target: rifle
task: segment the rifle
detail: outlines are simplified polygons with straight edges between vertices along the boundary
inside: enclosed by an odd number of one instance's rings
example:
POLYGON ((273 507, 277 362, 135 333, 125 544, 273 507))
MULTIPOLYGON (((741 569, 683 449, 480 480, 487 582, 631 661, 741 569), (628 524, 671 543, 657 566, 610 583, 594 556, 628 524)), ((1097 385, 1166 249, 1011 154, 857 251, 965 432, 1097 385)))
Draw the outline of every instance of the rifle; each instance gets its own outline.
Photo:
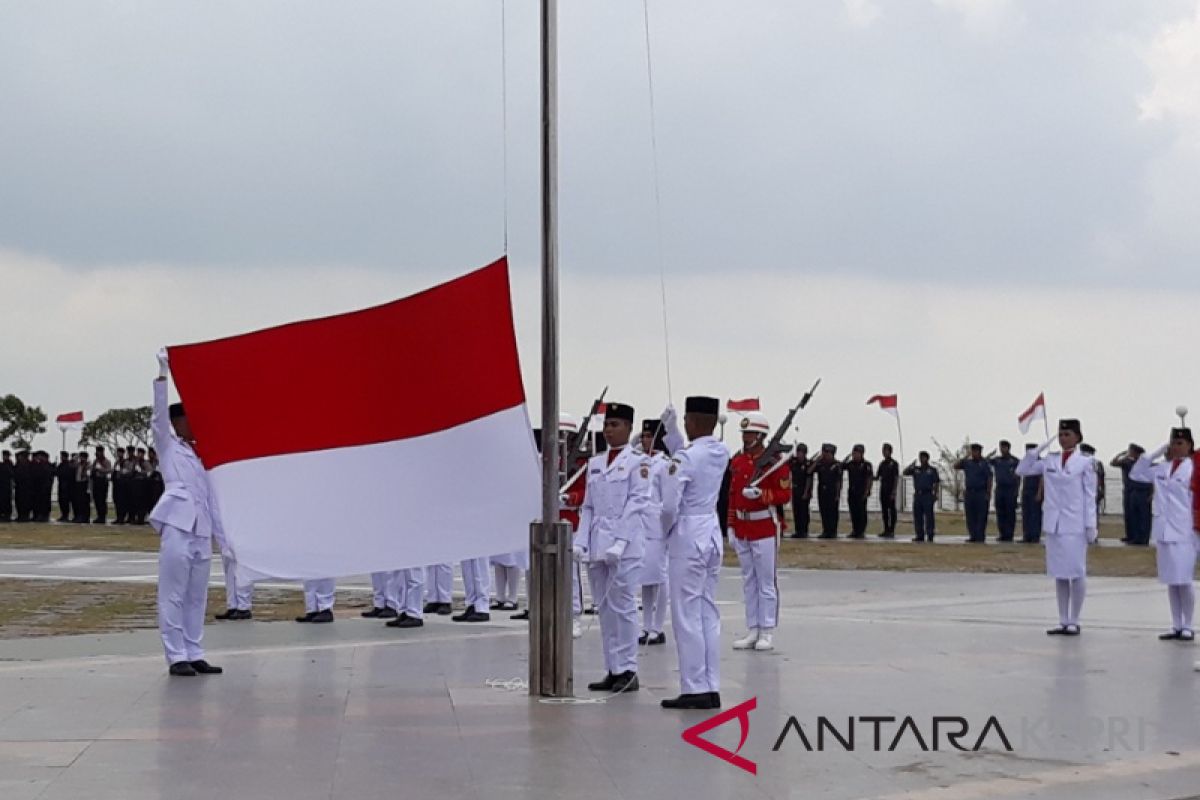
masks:
POLYGON ((574 434, 574 438, 568 439, 566 469, 568 473, 573 469, 576 460, 580 457, 586 455, 589 438, 588 433, 588 427, 592 419, 598 412, 600 407, 603 403, 608 390, 607 385, 592 405, 587 417, 583 420, 578 433, 574 434))
POLYGON ((787 456, 792 451, 792 446, 783 444, 782 439, 791 428, 793 420, 798 412, 806 407, 822 380, 818 378, 811 389, 805 393, 797 405, 790 410, 765 448, 763 452, 755 461, 754 465, 755 469, 751 484, 762 478, 776 466, 775 462, 782 456, 787 456))

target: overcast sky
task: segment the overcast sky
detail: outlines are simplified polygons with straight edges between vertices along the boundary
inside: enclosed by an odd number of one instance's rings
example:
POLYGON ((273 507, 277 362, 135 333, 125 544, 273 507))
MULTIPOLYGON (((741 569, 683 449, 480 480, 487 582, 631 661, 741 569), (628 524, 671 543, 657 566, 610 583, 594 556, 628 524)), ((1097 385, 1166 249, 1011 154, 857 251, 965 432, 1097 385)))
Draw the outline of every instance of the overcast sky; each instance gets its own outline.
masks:
MULTIPOLYGON (((1200 408, 1192 319, 1200 300, 1200 9, 1198 0, 912 0, 650 1, 662 224, 656 225, 643 14, 640 0, 560 2, 562 336, 565 407, 581 412, 600 387, 654 415, 667 400, 658 251, 665 262, 673 399, 692 393, 761 397, 775 419, 819 375, 825 382, 802 422, 805 440, 876 445, 896 433, 891 418, 863 404, 873 392, 899 392, 909 458, 934 435, 944 440, 1016 438, 1016 415, 1044 389, 1052 416, 1075 415, 1106 457, 1131 439, 1162 440, 1180 402, 1200 408)), ((517 318, 532 411, 538 395, 537 1, 505 0, 507 82, 502 81, 501 2, 102 2, 0 2, 0 292, 3 320, 0 387, 54 413, 148 404, 156 348, 384 302, 490 262, 504 252, 506 208, 517 318)))

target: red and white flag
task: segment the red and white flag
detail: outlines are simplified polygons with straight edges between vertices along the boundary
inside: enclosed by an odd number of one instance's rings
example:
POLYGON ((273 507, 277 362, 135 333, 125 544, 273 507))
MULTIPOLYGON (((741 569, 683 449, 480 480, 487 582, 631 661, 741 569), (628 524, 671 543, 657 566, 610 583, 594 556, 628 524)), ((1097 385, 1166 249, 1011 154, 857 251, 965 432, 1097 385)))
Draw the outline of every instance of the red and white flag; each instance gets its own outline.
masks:
POLYGON ((729 400, 726 405, 727 411, 734 412, 761 411, 761 406, 759 398, 749 398, 741 400, 729 400))
POLYGON ((507 261, 503 258, 489 266, 416 295, 362 311, 286 325, 221 340, 169 348, 170 368, 219 503, 220 515, 236 559, 247 572, 284 578, 332 577, 450 562, 527 548, 529 523, 539 515, 540 472, 526 407, 512 317, 507 261))
POLYGON ((79 411, 61 414, 56 417, 56 422, 60 430, 65 430, 81 428, 84 424, 84 412, 79 411))
POLYGON ((1030 407, 1019 416, 1018 421, 1020 430, 1022 434, 1027 434, 1033 422, 1046 419, 1045 404, 1044 393, 1040 393, 1030 407))
POLYGON ((868 399, 867 405, 878 404, 879 408, 895 417, 898 417, 898 395, 893 394, 891 395, 875 395, 868 399))

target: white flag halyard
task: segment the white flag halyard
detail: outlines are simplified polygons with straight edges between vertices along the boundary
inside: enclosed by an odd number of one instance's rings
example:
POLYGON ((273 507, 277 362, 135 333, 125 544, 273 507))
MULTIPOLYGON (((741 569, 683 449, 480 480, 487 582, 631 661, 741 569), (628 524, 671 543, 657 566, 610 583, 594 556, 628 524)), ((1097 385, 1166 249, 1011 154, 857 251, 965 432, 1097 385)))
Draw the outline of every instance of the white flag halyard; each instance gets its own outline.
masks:
POLYGON ((321 578, 444 563, 525 549, 530 522, 539 515, 540 473, 525 402, 514 333, 506 259, 422 293, 375 308, 169 350, 171 370, 214 488, 229 543, 243 571, 284 578, 321 578))
POLYGON ((1040 393, 1030 407, 1025 410, 1018 418, 1019 429, 1023 435, 1028 433, 1033 423, 1040 420, 1044 422, 1046 418, 1044 393, 1040 393))

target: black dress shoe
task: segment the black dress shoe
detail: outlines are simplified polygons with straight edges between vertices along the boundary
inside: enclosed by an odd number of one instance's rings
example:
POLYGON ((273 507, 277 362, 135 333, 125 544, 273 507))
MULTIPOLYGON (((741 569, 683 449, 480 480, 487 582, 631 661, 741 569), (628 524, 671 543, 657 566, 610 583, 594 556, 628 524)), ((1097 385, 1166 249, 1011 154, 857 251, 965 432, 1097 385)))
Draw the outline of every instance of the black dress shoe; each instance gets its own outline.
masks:
POLYGON ((361 612, 361 616, 364 618, 381 618, 386 608, 374 607, 370 610, 361 612))
POLYGON ((516 611, 518 608, 518 604, 515 602, 507 601, 500 604, 498 611, 499 610, 507 612, 512 611, 516 611))
POLYGON ((527 609, 511 616, 510 615, 510 619, 517 620, 523 620, 528 621, 530 618, 528 609, 527 609))
POLYGON ((237 619, 238 610, 230 608, 224 612, 214 615, 214 619, 219 620, 233 620, 237 619))
POLYGON ((467 622, 471 623, 480 622, 486 622, 490 621, 490 613, 477 611, 473 608, 469 608, 462 613, 452 617, 452 621, 459 622, 467 622))
POLYGON ((251 610, 247 609, 248 610, 236 610, 236 616, 230 618, 236 620, 251 620, 253 617, 251 610))
POLYGON ((1067 635, 1067 625, 1061 625, 1055 628, 1049 629, 1046 632, 1047 635, 1067 635))
POLYGON ((649 638, 649 633, 645 631, 643 632, 637 641, 639 646, 647 645, 649 638))
POLYGON ((439 608, 441 604, 433 602, 429 602, 424 605, 423 609, 423 613, 428 614, 437 613, 439 608))
POLYGON ((331 623, 335 620, 331 609, 327 609, 314 613, 308 621, 312 623, 331 623))
POLYGON ((609 672, 604 679, 598 682, 589 683, 587 687, 589 691, 611 691, 617 679, 617 676, 609 672))
POLYGON ((586 615, 595 615, 597 612, 596 608, 594 605, 584 609, 583 613, 586 615))
POLYGON ((667 640, 666 639, 665 632, 661 632, 648 638, 647 644, 651 646, 660 645, 665 645, 667 640))
POLYGON ((452 604, 448 602, 444 603, 439 603, 435 613, 443 616, 452 614, 452 604))
POLYGON ((895 537, 894 533, 885 532, 878 534, 878 537, 884 539, 894 539, 895 537))
POLYGON ((393 628, 418 628, 424 625, 423 619, 412 617, 405 613, 401 613, 394 619, 392 619, 385 623, 386 627, 393 628))
POLYGON ((628 671, 616 676, 611 691, 615 693, 634 692, 639 690, 639 682, 636 672, 628 671))
POLYGON ((378 618, 383 619, 395 619, 399 617, 399 612, 390 607, 386 607, 378 614, 378 618))
POLYGON ((805 534, 795 533, 788 538, 797 539, 807 539, 809 535, 805 534))
POLYGON ((1185 628, 1184 630, 1180 631, 1179 637, 1178 637, 1180 641, 1190 642, 1194 641, 1194 632, 1185 628))
POLYGON ((296 617, 295 621, 299 623, 311 623, 318 612, 308 612, 303 615, 296 617))
MULTIPOLYGON (((823 539, 834 539, 838 538, 836 534, 822 534, 816 538, 823 539)), ((686 695, 681 695, 682 698, 686 695)))
POLYGON ((1181 638, 1181 630, 1173 630, 1173 631, 1159 635, 1158 638, 1159 640, 1166 641, 1177 640, 1181 638))
POLYGON ((197 674, 223 674, 223 668, 210 664, 204 660, 190 661, 190 665, 197 674))
POLYGON ((721 708, 721 700, 720 696, 718 692, 710 692, 709 696, 711 704, 711 708, 716 709, 721 708))
POLYGON ((179 677, 192 677, 198 674, 196 670, 191 663, 185 661, 171 664, 169 668, 169 675, 179 677))
POLYGON ((666 709, 701 710, 707 710, 719 708, 719 696, 714 699, 714 693, 702 693, 698 694, 682 694, 676 698, 661 700, 661 706, 666 709))
POLYGON ((1071 624, 1064 627, 1063 631, 1063 635, 1070 636, 1076 636, 1080 635, 1081 631, 1080 626, 1071 624))

